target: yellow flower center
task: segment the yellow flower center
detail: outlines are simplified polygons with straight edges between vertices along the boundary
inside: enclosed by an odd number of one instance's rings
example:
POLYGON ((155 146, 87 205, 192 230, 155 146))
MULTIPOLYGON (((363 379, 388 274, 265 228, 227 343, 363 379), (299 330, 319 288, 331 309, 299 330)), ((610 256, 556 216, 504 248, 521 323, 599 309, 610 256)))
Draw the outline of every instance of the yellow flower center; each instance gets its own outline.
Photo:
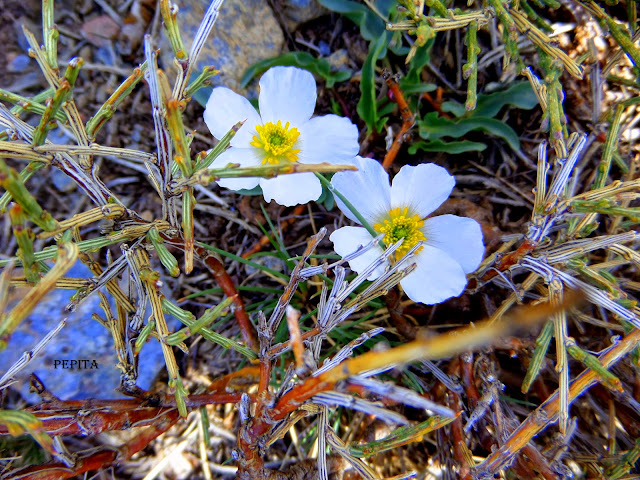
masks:
POLYGON ((403 244, 395 251, 396 258, 399 258, 420 241, 427 240, 420 228, 424 226, 424 222, 418 214, 410 215, 408 207, 398 208, 389 211, 388 218, 381 223, 374 224, 373 228, 376 232, 385 234, 383 241, 387 246, 395 243, 404 238, 403 244))
POLYGON ((262 162, 263 165, 270 164, 278 164, 283 160, 291 162, 297 161, 300 150, 294 148, 300 133, 296 128, 289 128, 289 121, 283 126, 280 120, 276 124, 269 122, 263 125, 257 125, 256 130, 258 135, 254 135, 250 144, 255 147, 264 151, 264 156, 262 162))

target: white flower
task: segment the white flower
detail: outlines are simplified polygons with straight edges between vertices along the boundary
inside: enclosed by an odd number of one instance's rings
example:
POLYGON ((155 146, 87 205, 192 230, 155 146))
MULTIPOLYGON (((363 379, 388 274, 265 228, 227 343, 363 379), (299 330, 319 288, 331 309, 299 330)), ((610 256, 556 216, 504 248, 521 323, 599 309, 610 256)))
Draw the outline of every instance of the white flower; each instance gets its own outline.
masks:
MULTIPOLYGON (((413 301, 429 304, 435 304, 461 294, 467 283, 466 274, 474 271, 483 259, 484 249, 481 228, 475 220, 451 215, 426 218, 448 198, 456 181, 445 169, 434 164, 402 167, 390 187, 388 175, 376 160, 357 157, 354 162, 358 172, 338 172, 334 176, 331 183, 355 208, 376 232, 385 234, 383 242, 388 245, 404 239, 402 244, 395 254, 397 260, 420 241, 426 242, 410 261, 416 263, 416 269, 401 281, 402 288, 413 301)), ((344 256, 371 242, 372 236, 365 228, 347 226, 336 230, 330 237, 338 254, 344 256)), ((382 250, 376 247, 352 260, 349 265, 355 272, 361 272, 379 256, 382 250)), ((348 218, 359 223, 355 216, 340 199, 336 198, 337 205, 348 218)), ((368 280, 373 280, 382 274, 384 267, 380 267, 368 280)))
MULTIPOLYGON (((203 117, 211 133, 221 139, 238 121, 246 121, 230 142, 230 147, 213 161, 212 168, 221 168, 231 163, 246 167, 285 162, 351 164, 359 149, 357 127, 347 118, 331 115, 311 118, 316 104, 316 85, 312 74, 305 70, 292 67, 272 67, 260 79, 259 114, 247 99, 224 87, 215 87, 208 101, 203 117)), ((274 200, 279 204, 290 206, 319 199, 322 191, 321 185, 314 173, 295 173, 268 179, 255 177, 223 179, 217 182, 222 186, 233 190, 250 189, 260 184, 266 201, 274 200)))

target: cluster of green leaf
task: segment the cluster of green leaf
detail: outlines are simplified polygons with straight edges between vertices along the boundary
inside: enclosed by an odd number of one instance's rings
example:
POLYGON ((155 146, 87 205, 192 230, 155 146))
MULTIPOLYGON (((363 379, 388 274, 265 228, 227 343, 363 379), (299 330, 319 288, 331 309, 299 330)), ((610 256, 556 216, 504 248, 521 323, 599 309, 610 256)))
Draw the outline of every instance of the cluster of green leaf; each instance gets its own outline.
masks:
POLYGON ((317 58, 306 52, 289 52, 279 56, 257 62, 246 71, 243 76, 240 84, 241 88, 245 88, 252 79, 263 73, 270 68, 276 66, 293 66, 305 69, 323 79, 326 83, 327 88, 332 88, 335 83, 343 82, 351 78, 352 74, 351 70, 344 70, 332 71, 329 62, 322 58, 317 58))
MULTIPOLYGON (((423 72, 430 60, 434 42, 433 37, 415 49, 399 84, 412 110, 416 115, 419 139, 410 144, 408 151, 412 155, 420 151, 456 154, 471 151, 482 151, 487 147, 486 143, 464 139, 468 133, 474 131, 485 133, 501 139, 514 150, 519 150, 519 141, 516 132, 504 122, 496 118, 502 108, 508 105, 522 109, 532 109, 539 103, 531 87, 525 82, 515 84, 500 92, 479 95, 476 109, 468 113, 463 104, 450 100, 443 104, 442 112, 452 114, 447 116, 434 112, 425 112, 421 99, 422 95, 436 89, 436 84, 423 82, 423 72)), ((399 31, 388 31, 384 19, 397 17, 396 0, 377 0, 366 4, 350 0, 318 0, 324 7, 345 17, 357 25, 363 38, 369 42, 369 51, 360 73, 360 84, 361 96, 357 106, 357 113, 366 126, 369 134, 382 132, 396 108, 396 104, 381 93, 379 69, 380 64, 389 67, 406 57, 410 49, 399 31)), ((317 58, 306 52, 290 52, 256 63, 245 72, 241 83, 243 87, 267 69, 275 65, 294 66, 307 69, 325 81, 328 88, 350 79, 353 73, 349 70, 333 71, 325 58, 317 58)))
POLYGON ((534 108, 538 103, 537 98, 528 82, 518 82, 506 90, 491 94, 479 94, 476 110, 467 111, 464 105, 452 100, 447 101, 442 104, 442 111, 450 113, 455 118, 448 118, 436 112, 430 112, 418 121, 419 135, 422 140, 412 143, 409 147, 409 153, 414 154, 419 150, 430 152, 442 152, 454 154, 470 151, 482 151, 487 147, 485 143, 467 140, 445 141, 446 137, 458 139, 473 131, 478 131, 487 133, 503 140, 514 150, 519 150, 520 146, 517 133, 506 123, 495 118, 505 105, 511 105, 517 108, 528 110, 534 108))

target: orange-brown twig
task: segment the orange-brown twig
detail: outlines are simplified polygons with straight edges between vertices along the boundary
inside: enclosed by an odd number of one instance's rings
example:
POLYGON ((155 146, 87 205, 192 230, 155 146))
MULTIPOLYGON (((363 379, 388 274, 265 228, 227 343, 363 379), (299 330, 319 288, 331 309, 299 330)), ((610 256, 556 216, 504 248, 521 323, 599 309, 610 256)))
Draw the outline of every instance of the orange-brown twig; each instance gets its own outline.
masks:
POLYGON ((214 274, 215 279, 227 297, 234 297, 234 303, 235 307, 234 312, 235 317, 238 322, 243 339, 249 348, 257 351, 258 345, 256 331, 244 307, 244 304, 239 295, 231 278, 218 258, 208 252, 203 248, 195 245, 195 251, 214 274))
MULTIPOLYGON (((514 468, 522 478, 531 478, 535 477, 535 472, 541 473, 545 480, 559 480, 559 478, 553 471, 545 457, 542 455, 534 445, 528 444, 521 450, 526 459, 520 456, 514 466, 514 468)), ((475 383, 474 366, 473 354, 469 352, 459 356, 459 362, 462 382, 471 408, 475 408, 481 400, 481 395, 475 383)), ((498 442, 490 435, 485 427, 476 426, 484 449, 493 450, 498 442)))
POLYGON ((539 243, 525 240, 516 250, 505 255, 497 261, 491 270, 487 271, 481 279, 482 282, 486 282, 496 276, 498 271, 502 272, 516 264, 526 255, 532 252, 539 243))
POLYGON ((257 383, 260 373, 260 367, 257 365, 252 365, 243 368, 235 372, 232 372, 214 381, 207 387, 210 392, 219 391, 217 392, 227 391, 234 388, 235 384, 250 385, 257 383))
MULTIPOLYGON (((458 416, 454 421, 450 423, 449 427, 451 434, 451 442, 453 455, 458 464, 459 470, 459 478, 462 480, 471 480, 471 468, 473 464, 472 454, 467 445, 461 416, 458 416)), ((461 399, 457 392, 449 391, 446 396, 447 400, 447 406, 454 411, 459 411, 463 410, 461 399)), ((449 375, 454 375, 459 372, 460 365, 455 360, 450 362, 448 371, 449 375)))
POLYGON ((391 147, 387 152, 383 161, 382 165, 385 170, 389 169, 396 157, 404 140, 405 136, 413 126, 415 122, 415 117, 406 101, 397 81, 388 70, 384 70, 383 75, 388 87, 393 94, 393 97, 399 108, 402 120, 402 124, 400 130, 394 139, 391 147))
POLYGON ((292 347, 296 364, 296 368, 301 369, 304 367, 304 346, 301 337, 301 333, 299 325, 300 311, 297 310, 289 305, 286 311, 286 318, 292 344, 292 347))
POLYGON ((442 110, 443 92, 443 88, 438 87, 436 91, 436 98, 433 98, 430 94, 425 92, 421 97, 426 100, 433 108, 440 115, 448 119, 452 118, 450 114, 442 110))

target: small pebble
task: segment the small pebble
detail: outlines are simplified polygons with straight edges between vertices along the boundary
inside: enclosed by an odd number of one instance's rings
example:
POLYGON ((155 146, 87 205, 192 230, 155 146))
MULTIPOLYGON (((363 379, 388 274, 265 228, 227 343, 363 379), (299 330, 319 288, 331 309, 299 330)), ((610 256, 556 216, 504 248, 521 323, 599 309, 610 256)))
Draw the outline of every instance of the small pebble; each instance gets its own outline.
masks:
POLYGON ((330 47, 328 43, 322 40, 321 39, 318 43, 318 47, 320 52, 322 56, 326 56, 330 55, 331 51, 330 47))
POLYGON ((16 73, 25 71, 28 67, 30 63, 30 59, 27 55, 19 54, 21 55, 16 55, 13 59, 8 62, 7 67, 7 71, 12 73, 16 73))
POLYGON ((115 53, 113 47, 111 45, 99 48, 95 52, 95 63, 103 65, 113 66, 115 62, 115 53))

